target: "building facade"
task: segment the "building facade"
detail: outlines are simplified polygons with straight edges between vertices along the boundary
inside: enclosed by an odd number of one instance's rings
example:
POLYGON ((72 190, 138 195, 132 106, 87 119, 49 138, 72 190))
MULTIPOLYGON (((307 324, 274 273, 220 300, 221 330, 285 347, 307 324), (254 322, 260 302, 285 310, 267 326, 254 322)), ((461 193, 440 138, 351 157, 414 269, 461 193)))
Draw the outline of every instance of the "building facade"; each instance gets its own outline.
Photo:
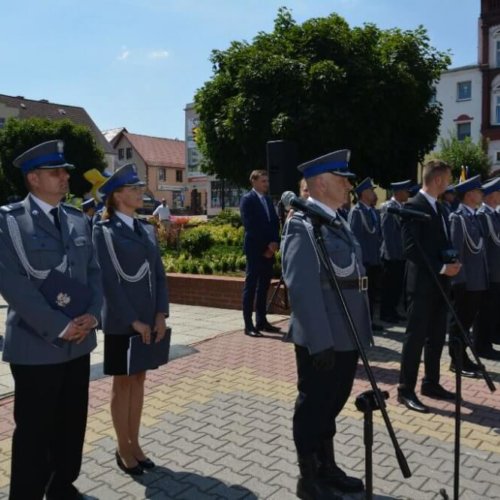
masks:
POLYGON ((185 133, 187 192, 187 196, 191 204, 190 206, 193 213, 204 213, 210 216, 216 215, 224 208, 229 208, 234 209, 239 208, 239 203, 241 196, 245 191, 231 183, 217 177, 204 174, 201 170, 200 166, 202 158, 195 141, 199 120, 193 103, 188 103, 185 109, 185 133))
POLYGON ((117 162, 118 168, 128 163, 135 163, 140 177, 145 180, 148 194, 157 200, 165 199, 171 208, 180 210, 186 207, 185 150, 184 140, 161 138, 130 133, 123 127, 111 140, 111 144, 117 156, 117 162))
MULTIPOLYGON (((436 100, 443 105, 443 112, 439 136, 446 139, 452 136, 461 139, 469 136, 476 143, 482 138, 487 139, 488 149, 488 154, 492 162, 493 170, 500 168, 500 0, 481 0, 481 8, 478 26, 478 60, 477 64, 462 67, 452 68, 444 72, 436 86, 436 100)), ((439 149, 439 140, 435 148, 439 149)))
POLYGON ((115 152, 85 109, 81 107, 52 103, 45 99, 37 100, 27 99, 23 96, 9 96, 0 94, 0 128, 3 127, 8 118, 26 119, 29 118, 43 118, 53 120, 61 120, 66 119, 78 125, 86 126, 90 131, 96 142, 103 150, 108 170, 113 171, 116 165, 116 157, 115 152))

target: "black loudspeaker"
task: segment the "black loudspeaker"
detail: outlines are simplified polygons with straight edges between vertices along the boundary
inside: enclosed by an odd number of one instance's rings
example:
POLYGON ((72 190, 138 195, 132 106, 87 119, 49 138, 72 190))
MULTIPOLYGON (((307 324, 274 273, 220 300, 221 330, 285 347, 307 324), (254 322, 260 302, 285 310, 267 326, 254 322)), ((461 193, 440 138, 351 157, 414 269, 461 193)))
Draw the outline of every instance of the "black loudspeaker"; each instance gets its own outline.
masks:
POLYGON ((302 176, 297 170, 298 160, 297 147, 296 143, 283 140, 276 140, 274 141, 268 141, 266 145, 267 155, 267 166, 270 186, 269 193, 272 197, 280 197, 284 191, 289 191, 298 192, 298 184, 302 176))

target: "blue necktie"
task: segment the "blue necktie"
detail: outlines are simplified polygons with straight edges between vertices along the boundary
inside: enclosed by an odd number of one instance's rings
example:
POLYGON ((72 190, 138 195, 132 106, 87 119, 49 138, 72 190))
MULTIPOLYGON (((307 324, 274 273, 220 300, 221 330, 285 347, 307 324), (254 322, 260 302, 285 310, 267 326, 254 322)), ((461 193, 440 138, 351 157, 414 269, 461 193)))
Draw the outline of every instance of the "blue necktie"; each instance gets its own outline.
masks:
POLYGON ((269 208, 266 201, 265 197, 260 197, 260 199, 264 207, 268 220, 270 220, 270 217, 269 208))

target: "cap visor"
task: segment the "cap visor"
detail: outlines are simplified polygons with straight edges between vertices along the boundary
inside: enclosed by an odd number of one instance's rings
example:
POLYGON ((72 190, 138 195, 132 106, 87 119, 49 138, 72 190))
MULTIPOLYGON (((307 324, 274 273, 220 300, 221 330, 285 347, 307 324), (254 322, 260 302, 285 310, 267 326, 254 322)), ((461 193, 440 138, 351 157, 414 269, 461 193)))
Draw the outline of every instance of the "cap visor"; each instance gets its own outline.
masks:
POLYGON ((332 174, 344 177, 351 178, 355 178, 356 176, 357 175, 353 173, 348 171, 330 171, 332 174))
POLYGON ((139 182, 124 184, 122 185, 127 186, 136 186, 143 187, 147 184, 143 181, 139 181, 139 182))
POLYGON ((71 170, 76 168, 75 167, 73 164, 65 163, 64 164, 52 165, 47 165, 36 167, 39 169, 50 169, 63 168, 71 170))

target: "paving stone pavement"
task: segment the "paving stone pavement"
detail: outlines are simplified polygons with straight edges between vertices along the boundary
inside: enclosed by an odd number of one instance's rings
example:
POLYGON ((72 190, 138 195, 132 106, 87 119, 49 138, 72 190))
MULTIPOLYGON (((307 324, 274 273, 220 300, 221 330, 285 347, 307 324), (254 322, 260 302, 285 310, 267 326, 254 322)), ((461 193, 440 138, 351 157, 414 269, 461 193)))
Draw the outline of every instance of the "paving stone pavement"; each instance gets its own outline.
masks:
MULTIPOLYGON (((114 462, 115 439, 109 412, 110 378, 92 380, 90 388, 90 408, 82 471, 77 486, 91 496, 102 500, 125 499, 263 499, 284 500, 293 498, 298 470, 291 432, 291 419, 296 392, 295 360, 292 346, 281 341, 281 335, 271 335, 260 339, 250 338, 237 331, 194 344, 193 354, 173 360, 165 367, 148 373, 142 432, 144 449, 158 464, 157 468, 135 480, 119 471, 114 462)), ((368 353, 380 389, 389 391, 388 413, 412 473, 412 478, 404 479, 398 467, 393 448, 379 412, 374 415, 375 438, 373 450, 375 499, 439 499, 439 489, 445 488, 451 499, 453 492, 453 441, 454 437, 453 404, 422 398, 433 410, 428 415, 411 412, 395 402, 402 334, 402 329, 395 327, 376 337, 377 346, 368 353)), ((460 498, 467 500, 500 498, 500 391, 491 394, 482 380, 464 379, 460 498)), ((360 365, 351 398, 340 416, 335 444, 337 460, 346 470, 364 478, 363 418, 354 405, 354 396, 370 387, 363 369, 360 365)), ((10 442, 12 431, 12 399, 6 398, 0 404, 0 498, 6 498, 9 480, 10 442)), ((454 379, 447 369, 449 361, 445 352, 442 365, 442 384, 453 389, 454 379)), ((496 385, 500 388, 500 363, 485 361, 496 385)), ((344 495, 344 499, 361 499, 364 495, 344 495)))

